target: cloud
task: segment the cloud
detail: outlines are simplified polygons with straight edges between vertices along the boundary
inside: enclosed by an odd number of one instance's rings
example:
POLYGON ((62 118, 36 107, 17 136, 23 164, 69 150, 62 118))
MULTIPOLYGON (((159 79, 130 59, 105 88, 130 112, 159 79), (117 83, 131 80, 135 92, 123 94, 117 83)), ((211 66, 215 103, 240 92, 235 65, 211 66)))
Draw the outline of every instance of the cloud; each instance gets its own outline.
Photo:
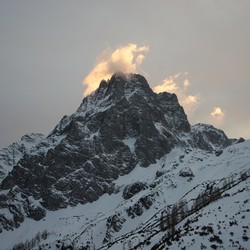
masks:
POLYGON ((198 102, 198 96, 196 95, 191 95, 187 96, 184 100, 184 104, 185 103, 188 105, 196 105, 198 102))
POLYGON ((121 71, 125 73, 133 73, 137 72, 138 68, 142 63, 145 58, 144 53, 149 50, 149 46, 139 46, 133 42, 128 44, 120 47, 112 51, 107 52, 103 54, 89 74, 84 78, 83 83, 86 88, 84 92, 84 96, 88 94, 95 90, 99 85, 100 81, 103 79, 109 79, 114 72, 121 71))
POLYGON ((215 107, 211 113, 209 114, 213 117, 216 118, 220 118, 224 117, 225 114, 224 113, 220 107, 215 107))
POLYGON ((219 127, 223 125, 225 118, 225 114, 223 110, 219 107, 217 106, 218 107, 214 107, 213 111, 210 114, 209 124, 210 123, 214 125, 214 126, 219 127))
POLYGON ((183 84, 183 85, 185 88, 189 87, 190 84, 188 79, 184 79, 183 84))
POLYGON ((145 58, 146 57, 142 54, 139 54, 136 58, 136 63, 139 65, 142 63, 145 58))
POLYGON ((175 93, 179 90, 179 86, 178 88, 177 83, 174 82, 174 79, 171 75, 171 77, 164 79, 162 84, 158 85, 154 87, 154 91, 157 93, 164 92, 168 92, 175 93))
POLYGON ((190 116, 192 115, 199 103, 199 99, 200 99, 199 95, 194 95, 189 92, 190 82, 187 78, 188 72, 183 73, 179 72, 172 76, 165 78, 162 83, 154 87, 153 89, 156 93, 165 92, 175 93, 177 96, 180 103, 184 108, 186 113, 190 116))

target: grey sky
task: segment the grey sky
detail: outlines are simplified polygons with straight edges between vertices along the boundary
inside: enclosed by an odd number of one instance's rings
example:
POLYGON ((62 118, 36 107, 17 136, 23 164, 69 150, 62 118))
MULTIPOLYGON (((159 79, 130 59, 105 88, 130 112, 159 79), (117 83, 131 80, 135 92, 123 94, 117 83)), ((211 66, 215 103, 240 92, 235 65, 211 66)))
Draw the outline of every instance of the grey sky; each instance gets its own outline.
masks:
POLYGON ((123 1, 112 0, 108 1, 54 1, 11 0, 9 1, 0 1, 0 136, 0 148, 12 143, 26 133, 34 132, 49 133, 54 127, 64 114, 72 114, 80 104, 84 88, 81 82, 89 73, 104 50, 109 49, 114 50, 119 46, 134 42, 140 46, 147 45, 149 49, 141 66, 142 70, 152 87, 158 85, 166 78, 179 72, 189 72, 187 77, 190 82, 189 93, 199 95, 199 102, 189 119, 192 124, 198 122, 212 122, 210 114, 215 106, 221 107, 225 114, 223 122, 218 125, 231 137, 241 137, 250 138, 250 82, 250 1, 245 0, 183 1, 173 0, 151 1, 147 0, 123 1))

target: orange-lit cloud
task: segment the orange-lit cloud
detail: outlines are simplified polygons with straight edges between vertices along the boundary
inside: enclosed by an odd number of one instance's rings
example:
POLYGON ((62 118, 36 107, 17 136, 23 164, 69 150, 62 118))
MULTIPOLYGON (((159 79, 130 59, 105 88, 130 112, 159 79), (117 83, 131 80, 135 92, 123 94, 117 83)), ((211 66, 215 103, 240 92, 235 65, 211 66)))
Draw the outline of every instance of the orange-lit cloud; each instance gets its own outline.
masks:
POLYGON ((213 111, 210 114, 211 120, 210 118, 210 123, 211 123, 215 126, 221 126, 224 122, 225 114, 221 108, 219 107, 214 107, 213 111))
POLYGON ((198 96, 197 95, 193 96, 195 95, 191 95, 187 96, 184 100, 184 102, 188 105, 192 105, 192 104, 196 105, 198 102, 198 96))
POLYGON ((220 107, 215 107, 211 113, 209 114, 213 117, 224 117, 225 114, 224 113, 220 107))
POLYGON ((109 79, 114 72, 121 71, 125 73, 134 73, 138 70, 138 66, 142 63, 145 57, 143 54, 149 50, 149 46, 139 46, 133 43, 128 44, 120 47, 113 51, 111 51, 102 56, 94 67, 91 71, 85 78, 83 81, 83 83, 86 88, 84 92, 84 96, 90 93, 98 87, 101 80, 104 79, 109 79))
POLYGON ((154 91, 157 93, 163 92, 167 92, 176 93, 179 89, 180 88, 176 85, 178 84, 174 82, 174 78, 170 77, 171 78, 167 78, 163 80, 163 83, 154 87, 154 91))
POLYGON ((136 62, 137 64, 141 64, 145 58, 146 57, 142 54, 139 54, 136 58, 136 62))
POLYGON ((162 84, 157 85, 153 88, 156 93, 165 92, 175 93, 178 97, 179 101, 184 108, 187 114, 191 116, 199 103, 199 95, 193 95, 189 93, 190 82, 187 78, 188 72, 182 73, 178 72, 180 73, 178 73, 163 80, 162 84))
POLYGON ((184 79, 183 84, 183 85, 185 88, 189 87, 190 84, 188 79, 184 79))

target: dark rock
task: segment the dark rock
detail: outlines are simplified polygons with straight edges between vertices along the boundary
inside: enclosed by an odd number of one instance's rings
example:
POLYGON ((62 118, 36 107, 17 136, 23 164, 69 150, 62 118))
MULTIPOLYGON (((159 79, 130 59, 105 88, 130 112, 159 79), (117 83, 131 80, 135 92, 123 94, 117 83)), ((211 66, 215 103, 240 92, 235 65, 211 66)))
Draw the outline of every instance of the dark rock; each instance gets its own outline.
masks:
POLYGON ((167 171, 165 170, 158 170, 156 173, 156 178, 158 178, 164 175, 167 171))
POLYGON ((46 210, 43 208, 38 206, 38 207, 31 206, 30 208, 29 206, 28 217, 29 217, 37 221, 38 221, 45 217, 46 215, 46 210))
POLYGON ((141 216, 143 213, 144 209, 149 209, 152 205, 155 200, 154 195, 155 194, 148 194, 150 195, 143 196, 132 206, 126 209, 127 214, 132 218, 133 218, 137 216, 141 216))
POLYGON ((120 217, 119 215, 115 214, 115 215, 108 217, 107 222, 107 228, 114 228, 112 229, 116 232, 119 232, 122 227, 122 224, 126 221, 125 219, 120 217))
POLYGON ((138 182, 131 184, 125 187, 123 191, 123 198, 127 200, 128 199, 129 199, 134 196, 134 195, 147 188, 147 185, 145 183, 141 182, 138 181, 138 182))
POLYGON ((241 137, 237 140, 236 144, 237 143, 241 143, 245 141, 245 139, 241 137))
POLYGON ((223 131, 212 126, 213 125, 203 124, 200 123, 193 126, 192 125, 192 130, 193 140, 195 147, 208 151, 213 152, 211 151, 223 148, 224 148, 230 145, 231 143, 230 141, 223 131))
POLYGON ((223 150, 221 148, 220 150, 216 150, 215 153, 216 156, 220 156, 223 152, 223 150))
POLYGON ((126 220, 125 218, 121 217, 121 215, 120 214, 116 214, 107 218, 106 227, 107 229, 105 237, 103 241, 103 243, 107 243, 111 241, 112 237, 112 234, 115 232, 119 232, 121 229, 123 224, 126 220))

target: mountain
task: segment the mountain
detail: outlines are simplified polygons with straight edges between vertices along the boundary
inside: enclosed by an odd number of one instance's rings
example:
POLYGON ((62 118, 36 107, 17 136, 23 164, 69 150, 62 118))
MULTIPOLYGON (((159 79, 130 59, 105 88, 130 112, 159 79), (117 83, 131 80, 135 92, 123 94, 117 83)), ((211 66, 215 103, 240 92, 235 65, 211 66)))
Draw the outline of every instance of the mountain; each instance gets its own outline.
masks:
MULTIPOLYGON (((202 215, 206 209, 206 215, 212 217, 214 203, 219 205, 224 216, 224 199, 238 214, 233 214, 234 218, 241 216, 250 219, 244 208, 248 203, 247 191, 249 187, 249 161, 250 145, 249 141, 229 139, 223 131, 206 124, 190 125, 183 109, 179 104, 176 95, 164 92, 159 94, 154 93, 142 75, 117 73, 108 81, 101 81, 98 89, 84 99, 75 113, 69 116, 64 116, 52 132, 47 136, 36 134, 26 135, 18 142, 0 151, 0 171, 1 175, 0 194, 0 238, 7 240, 3 247, 18 249, 68 249, 96 249, 152 249, 163 249, 171 244, 172 249, 179 249, 178 242, 181 238, 184 244, 188 234, 182 235, 182 231, 192 225, 199 228, 190 232, 204 233, 211 237, 212 233, 200 229, 200 220, 205 219, 202 215), (196 218, 197 212, 201 217, 196 218)), ((244 227, 246 237, 241 239, 243 247, 248 243, 246 239, 249 229, 244 227)), ((225 228, 232 221, 224 218, 225 228)), ((237 221, 238 227, 249 226, 237 221)))
POLYGON ((24 136, 18 141, 12 144, 8 147, 1 150, 0 151, 0 181, 12 170, 13 166, 17 164, 17 163, 25 153, 32 153, 33 151, 37 151, 36 145, 40 143, 42 140, 46 138, 44 135, 40 134, 36 134, 32 133, 33 134, 28 134, 24 136))

